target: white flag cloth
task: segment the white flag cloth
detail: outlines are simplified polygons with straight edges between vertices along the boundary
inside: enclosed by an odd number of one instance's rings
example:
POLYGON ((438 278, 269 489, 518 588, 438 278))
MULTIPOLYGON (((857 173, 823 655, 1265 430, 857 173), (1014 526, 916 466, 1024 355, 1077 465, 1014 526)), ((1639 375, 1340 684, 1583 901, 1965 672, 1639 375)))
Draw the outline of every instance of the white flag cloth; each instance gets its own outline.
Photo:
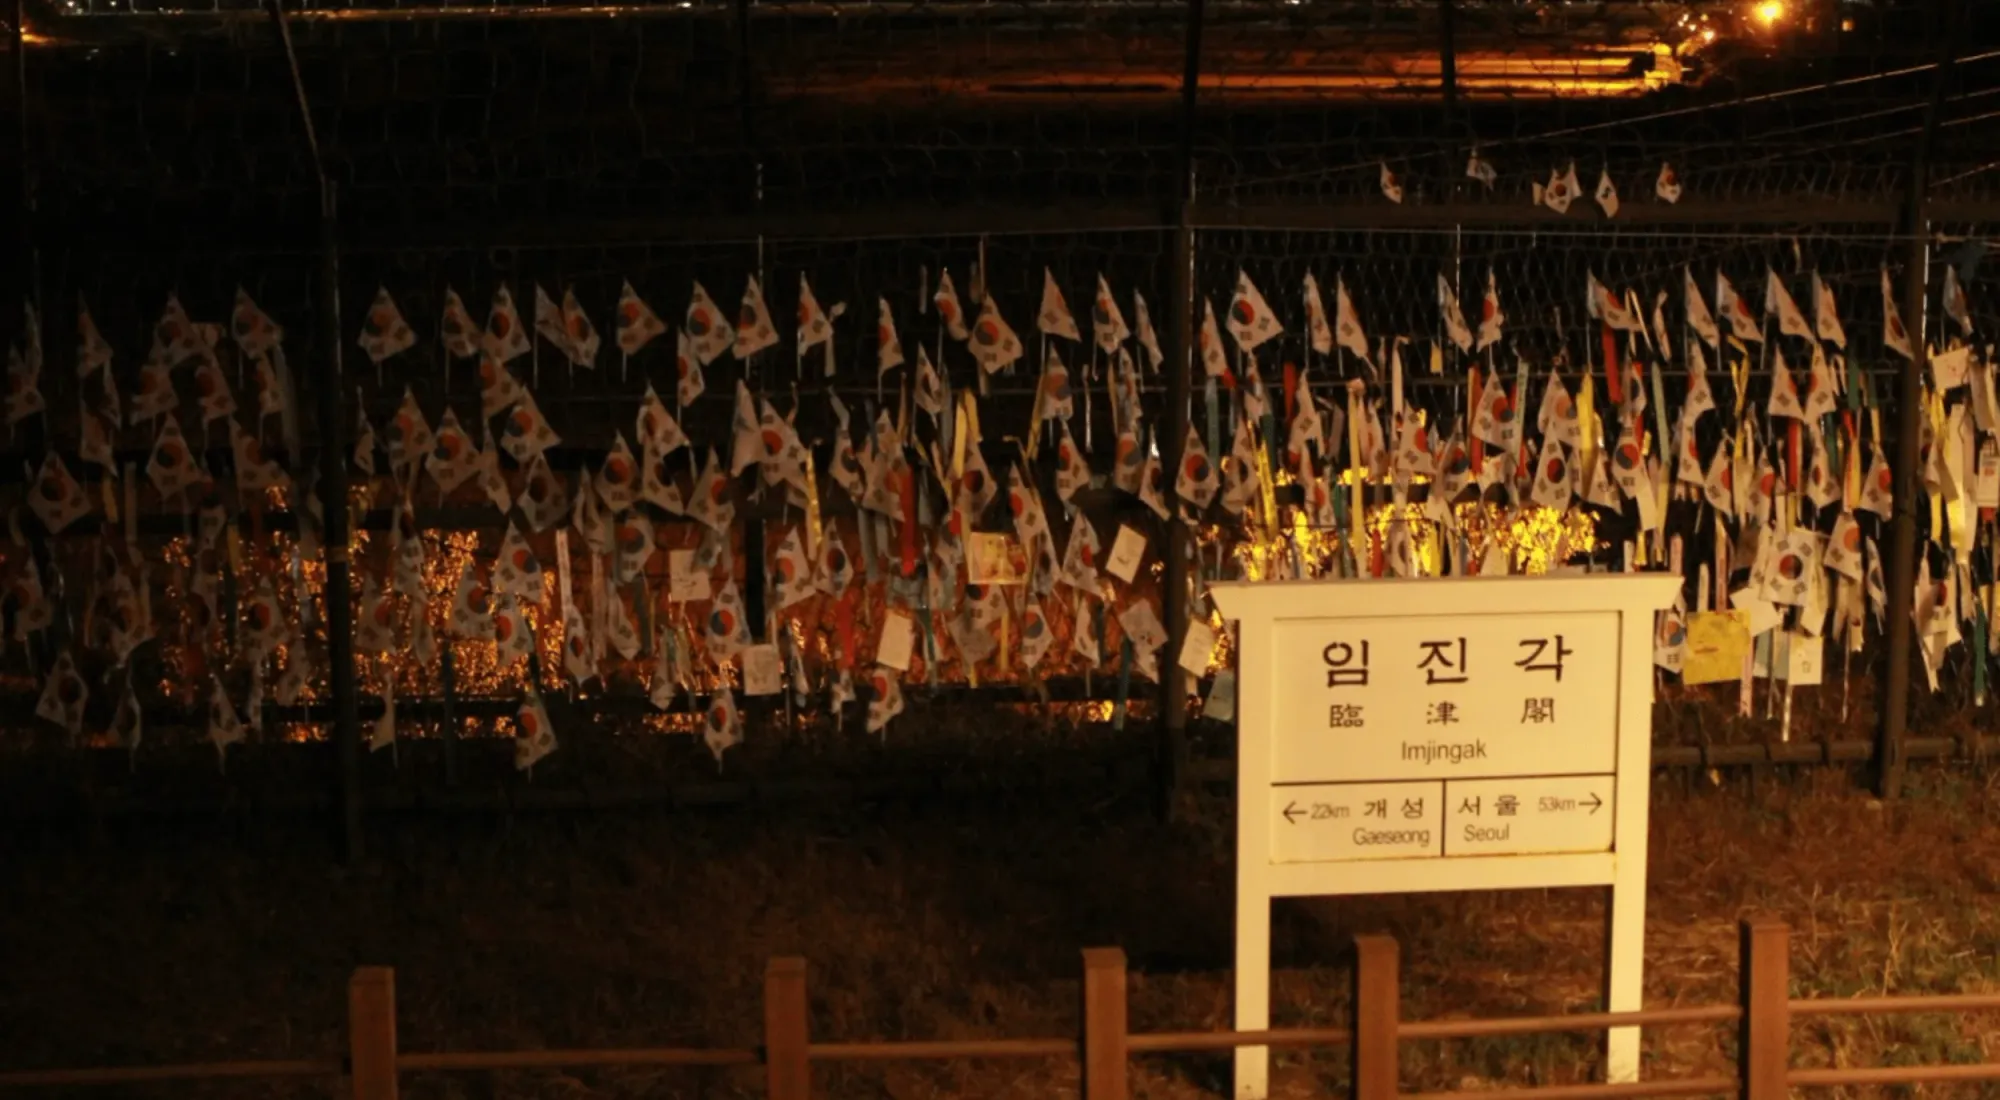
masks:
POLYGON ((1558 172, 1552 169, 1548 184, 1541 189, 1540 199, 1543 205, 1559 214, 1566 214, 1571 205, 1580 193, 1574 162, 1571 162, 1565 172, 1558 172))
POLYGON ((823 309, 812 291, 806 276, 802 271, 800 278, 800 286, 797 311, 798 317, 797 346, 801 357, 812 348, 829 341, 832 337, 832 317, 823 309))
POLYGON ((146 472, 162 497, 172 497, 199 482, 204 476, 196 466, 175 417, 168 413, 161 424, 146 472))
POLYGON ((1226 354, 1222 346, 1220 330, 1217 324, 1211 302, 1204 298, 1204 313, 1198 336, 1200 355, 1205 377, 1219 378, 1228 373, 1226 354))
POLYGON ((1467 177, 1477 180, 1490 190, 1497 180, 1497 169, 1475 149, 1469 156, 1465 172, 1467 177))
POLYGON ((1598 281, 1593 272, 1587 272, 1587 314, 1614 329, 1644 334, 1644 322, 1628 308, 1619 297, 1598 281))
POLYGON ((1239 270, 1235 291, 1230 305, 1227 327, 1241 350, 1247 354, 1284 331, 1263 296, 1245 272, 1239 270))
POLYGON ((941 274, 938 286, 933 295, 933 302, 950 338, 962 341, 968 340, 971 334, 963 307, 949 271, 945 270, 941 274))
POLYGON ((1137 341, 1147 353, 1150 369, 1157 372, 1164 360, 1164 355, 1151 321, 1149 311, 1143 296, 1135 289, 1133 293, 1134 308, 1133 313, 1133 328, 1137 341))
POLYGON ((83 299, 79 295, 78 316, 78 333, 77 372, 79 377, 86 377, 93 372, 109 365, 113 354, 112 348, 99 331, 83 299))
POLYGON ((474 358, 481 354, 482 334, 460 296, 448 285, 444 295, 444 304, 440 321, 440 336, 449 355, 458 358, 474 358))
POLYGON ((384 287, 380 288, 365 317, 364 325, 357 342, 372 361, 377 364, 415 344, 416 337, 384 287))
POLYGON ((238 286, 231 321, 232 337, 245 356, 254 358, 265 354, 283 340, 283 330, 257 306, 244 289, 238 286))
POLYGON ((1108 354, 1115 352, 1131 334, 1129 329, 1104 276, 1100 272, 1092 310, 1093 337, 1098 348, 1108 354))
POLYGON ((1717 310, 1729 325, 1733 335, 1740 341, 1762 343, 1764 339, 1762 328, 1748 305, 1738 294, 1726 276, 1718 269, 1717 276, 1717 310))
POLYGON ((532 458, 559 444, 560 439, 543 416, 530 391, 522 387, 516 405, 505 421, 500 444, 517 463, 525 464, 532 458))
POLYGON ((746 361, 757 352, 776 345, 779 339, 761 288, 754 275, 748 279, 738 314, 734 344, 735 358, 746 361))
POLYGON ((1464 316, 1457 296, 1444 274, 1440 272, 1437 277, 1438 298, 1442 324, 1446 337, 1464 353, 1472 350, 1474 338, 1464 316))
POLYGON ((761 435, 759 414, 755 403, 746 385, 739 379, 736 387, 732 428, 730 476, 738 476, 763 458, 765 450, 761 435))
POLYGON ((1404 197, 1404 189, 1397 176, 1384 160, 1379 166, 1379 186, 1385 197, 1395 204, 1402 204, 1404 197))
POLYGON ((1945 268, 1941 301, 1945 314, 1960 326, 1962 334, 1969 337, 1973 331, 1967 298, 1957 272, 1956 266, 1948 263, 1945 268))
POLYGON ((1819 338, 1833 343, 1844 350, 1848 346, 1844 328, 1838 316, 1836 300, 1830 285, 1815 271, 1811 277, 1815 314, 1815 328, 1819 338))
POLYGON ((705 392, 705 376, 692 339, 686 331, 676 331, 676 392, 678 405, 683 408, 690 406, 705 392))
POLYGON ((1336 279, 1336 300, 1335 337, 1337 345, 1366 363, 1370 362, 1367 339, 1354 305, 1348 293, 1342 276, 1336 279))
POLYGON ((42 687, 42 698, 34 706, 34 716, 59 727, 73 738, 84 731, 84 704, 90 703, 90 692, 76 670, 76 662, 70 658, 70 650, 62 650, 42 687))
POLYGON ((646 345, 666 331, 666 326, 646 302, 640 298, 628 280, 622 283, 618 307, 617 342, 622 352, 627 355, 635 354, 646 345))
POLYGON ((637 499, 640 476, 639 463, 621 431, 615 433, 613 445, 607 453, 596 480, 596 489, 605 508, 614 513, 628 510, 637 499))
POLYGON ((1192 505, 1197 515, 1206 510, 1218 491, 1219 481, 1214 464, 1208 456, 1198 433, 1191 426, 1185 440, 1175 486, 1175 494, 1192 505))
POLYGON ((161 316, 154 326, 152 343, 148 358, 148 362, 157 362, 168 368, 175 367, 201 350, 201 339, 194 324, 187 315, 176 294, 170 293, 161 316))
POLYGON ((992 297, 988 294, 982 301, 981 312, 971 332, 971 347, 975 358, 985 373, 993 374, 1019 360, 1023 354, 1023 346, 1017 334, 1001 315, 992 297))
POLYGON ((560 312, 565 339, 565 354, 576 366, 594 369, 601 344, 601 338, 576 297, 573 289, 566 289, 560 312))
POLYGON ((706 366, 732 348, 735 342, 735 330, 698 280, 693 285, 690 302, 686 311, 683 330, 687 336, 691 349, 700 365, 706 366))
POLYGON ((483 350, 500 362, 504 363, 531 352, 532 344, 507 286, 503 283, 496 291, 490 308, 483 350))
POLYGON ((649 382, 642 400, 636 423, 637 436, 643 448, 649 448, 662 457, 688 444, 688 440, 680 425, 668 410, 649 382))
POLYGON ((1303 291, 1305 302, 1309 343, 1312 351, 1321 355, 1331 354, 1334 345, 1332 329, 1326 314, 1321 291, 1312 273, 1308 271, 1304 276, 1303 291))
POLYGON ((518 770, 526 770, 556 750, 558 741, 539 692, 531 692, 523 698, 515 717, 515 765, 518 770))
POLYGON ((215 678, 212 683, 208 712, 207 738, 216 748, 219 759, 224 758, 228 747, 242 742, 245 738, 244 728, 234 706, 228 697, 220 680, 215 678))
POLYGON ((1081 334, 1050 269, 1045 267, 1045 277, 1041 303, 1037 316, 1037 327, 1043 334, 1062 337, 1074 341, 1081 341, 1081 334))
POLYGON ((1668 204, 1677 204, 1683 192, 1683 187, 1670 162, 1663 162, 1656 183, 1656 195, 1668 204))
POLYGON ((882 732, 890 721, 901 713, 904 707, 897 670, 878 665, 870 674, 871 697, 868 705, 866 719, 866 731, 872 733, 882 732))
POLYGON ((1806 418, 1815 423, 1837 409, 1834 379, 1828 363, 1819 345, 1815 343, 1811 349, 1810 370, 1807 389, 1803 403, 1806 418))
POLYGON ((574 360, 574 354, 560 308, 538 282, 534 286, 534 329, 546 340, 566 357, 574 360))
POLYGON ((1773 348, 1771 358, 1772 383, 1770 396, 1767 403, 1767 415, 1805 421, 1807 417, 1798 397, 1795 381, 1781 351, 1773 348))
POLYGON ((1774 315, 1778 318, 1780 330, 1783 334, 1810 340, 1814 339, 1814 333, 1791 295, 1773 269, 1767 267, 1766 306, 1766 316, 1774 315))
POLYGON ((1688 326, 1702 341, 1719 350, 1720 344, 1720 334, 1714 318, 1689 268, 1684 268, 1684 307, 1688 326))
POLYGON ((1482 297, 1479 323, 1476 340, 1475 350, 1482 351, 1497 343, 1501 338, 1506 318, 1498 298, 1495 271, 1489 266, 1486 288, 1482 297))
POLYGON ((1887 349, 1895 351, 1907 359, 1913 359, 1914 353, 1910 336, 1903 322, 1887 267, 1883 265, 1881 269, 1881 281, 1884 321, 1884 344, 1887 349))
POLYGON ((33 510, 49 533, 59 533, 89 512, 90 506, 81 486, 68 471, 56 451, 51 450, 46 453, 34 483, 31 500, 33 510))
POLYGON ((742 721, 731 690, 725 685, 712 696, 705 714, 703 734, 704 742, 720 766, 725 750, 742 742, 742 721))
POLYGON ((903 350, 896 330, 890 305, 886 298, 879 298, 878 303, 878 323, 877 332, 878 354, 878 377, 905 362, 903 350))
POLYGON ((1607 218, 1615 218, 1620 208, 1620 202, 1616 187, 1608 173, 1608 168, 1603 168, 1595 192, 1595 199, 1607 218))

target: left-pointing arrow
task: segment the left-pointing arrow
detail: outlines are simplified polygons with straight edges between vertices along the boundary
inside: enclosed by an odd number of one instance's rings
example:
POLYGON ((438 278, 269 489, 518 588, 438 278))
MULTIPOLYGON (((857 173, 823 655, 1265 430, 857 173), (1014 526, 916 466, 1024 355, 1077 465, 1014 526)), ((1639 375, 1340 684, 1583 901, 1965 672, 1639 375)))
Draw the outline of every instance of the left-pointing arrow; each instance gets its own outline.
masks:
POLYGON ((1300 810, 1296 805, 1296 801, 1288 802, 1287 807, 1282 811, 1283 815, 1290 824, 1296 824, 1296 818, 1301 815, 1306 811, 1300 810))

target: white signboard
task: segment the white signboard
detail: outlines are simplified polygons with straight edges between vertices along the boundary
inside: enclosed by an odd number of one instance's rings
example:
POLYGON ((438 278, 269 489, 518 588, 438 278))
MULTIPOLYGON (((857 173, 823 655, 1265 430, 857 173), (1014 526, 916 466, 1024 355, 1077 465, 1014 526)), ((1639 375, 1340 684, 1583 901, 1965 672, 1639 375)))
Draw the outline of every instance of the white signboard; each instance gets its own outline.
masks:
POLYGON ((1272 632, 1279 708, 1286 726, 1274 743, 1274 782, 1461 778, 1559 773, 1609 773, 1614 770, 1619 626, 1618 613, 1408 616, 1279 621, 1272 632), (1319 731, 1306 728, 1311 716, 1325 716, 1319 731))
MULTIPOLYGON (((1640 1008, 1650 741, 1651 659, 1655 612, 1671 604, 1680 582, 1673 575, 1611 575, 1425 579, 1354 584, 1309 581, 1217 584, 1211 588, 1224 615, 1239 622, 1238 874, 1236 1028, 1255 1031, 1269 1027, 1270 900, 1275 897, 1608 884, 1613 893, 1606 1005, 1614 1012, 1640 1008)), ((1268 1051, 1247 1047, 1236 1053, 1236 1097, 1243 1100, 1266 1096, 1268 1051)), ((1612 1032, 1606 1074, 1611 1081, 1637 1080, 1638 1034, 1628 1027, 1612 1032)))

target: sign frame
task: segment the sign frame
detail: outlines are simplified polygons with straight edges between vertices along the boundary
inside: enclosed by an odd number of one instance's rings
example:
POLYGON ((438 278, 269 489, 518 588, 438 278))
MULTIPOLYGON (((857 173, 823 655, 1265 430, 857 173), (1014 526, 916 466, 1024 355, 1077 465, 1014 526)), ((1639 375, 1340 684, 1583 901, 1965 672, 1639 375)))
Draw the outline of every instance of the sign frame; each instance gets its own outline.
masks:
MULTIPOLYGON (((1643 1002, 1643 950, 1651 760, 1652 656, 1656 613, 1672 604, 1683 578, 1665 574, 1590 574, 1530 577, 1404 578, 1358 582, 1306 581, 1216 582, 1209 589, 1224 618, 1238 622, 1237 872, 1235 958, 1235 1030, 1256 1031, 1270 1027, 1271 902, 1275 898, 1496 889, 1609 886, 1606 1005, 1610 1012, 1637 1011, 1643 1002), (1276 647, 1278 624, 1372 618, 1511 616, 1609 612, 1618 614, 1611 849, 1607 851, 1540 854, 1452 856, 1311 862, 1274 862, 1273 821, 1288 795, 1273 777, 1278 730, 1291 716, 1278 713, 1280 693, 1276 647)), ((1244 1047, 1235 1051, 1235 1100, 1264 1100, 1268 1092, 1268 1047, 1244 1047)), ((1612 1083, 1638 1080, 1639 1029, 1610 1029, 1606 1051, 1606 1079, 1612 1083)))

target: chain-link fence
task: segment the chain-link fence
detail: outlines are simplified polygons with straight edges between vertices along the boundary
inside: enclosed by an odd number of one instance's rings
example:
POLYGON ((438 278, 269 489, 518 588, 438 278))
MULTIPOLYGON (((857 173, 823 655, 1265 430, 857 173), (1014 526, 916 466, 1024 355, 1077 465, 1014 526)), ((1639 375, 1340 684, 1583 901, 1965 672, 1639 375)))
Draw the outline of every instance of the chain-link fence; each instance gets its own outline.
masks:
MULTIPOLYGON (((1471 376, 1533 377, 1512 399, 1530 414, 1552 368, 1574 388, 1604 363, 1584 292, 1591 277, 1631 299, 1649 330, 1623 347, 1660 376, 1642 429, 1665 458, 1686 389, 1688 278, 1711 305, 1717 270, 1760 306, 1767 271, 1805 300, 1811 277, 1827 284, 1850 339, 1847 447, 1877 447, 1902 359, 1884 349, 1883 278, 1904 279, 1908 196, 1928 115, 1937 121, 1925 160, 1939 264, 1959 272, 1980 325, 1993 308, 1979 243, 1998 214, 1987 150, 2000 124, 1988 90, 2000 59, 1973 22, 1946 36, 1916 5, 1797 4, 1773 27, 1729 4, 1207 3, 1201 10, 1195 111, 1184 115, 1189 8, 1150 3, 525 5, 309 5, 287 13, 304 95, 337 204, 345 385, 325 393, 318 339, 319 183, 271 16, 234 0, 193 8, 76 0, 28 10, 22 168, 31 205, 20 273, 45 330, 46 441, 82 475, 94 504, 150 460, 152 424, 120 427, 107 477, 76 463, 89 394, 64 333, 80 298, 113 348, 117 387, 134 393, 163 298, 172 290, 196 321, 225 321, 239 287, 280 322, 301 401, 341 401, 340 424, 389 425, 407 389, 433 426, 447 411, 482 437, 479 367, 446 352, 440 321, 448 288, 480 319, 502 285, 529 315, 537 287, 576 298, 606 341, 593 370, 572 367, 547 343, 514 365, 562 442, 547 458, 562 476, 598 470, 649 384, 675 404, 672 334, 627 357, 610 342, 626 283, 673 328, 697 282, 728 312, 757 276, 783 339, 744 365, 722 356, 680 418, 696 447, 673 471, 690 492, 709 447, 728 459, 736 381, 791 418, 826 478, 843 401, 857 447, 885 410, 924 457, 952 431, 910 407, 911 367, 878 375, 878 303, 886 303, 910 358, 922 346, 952 393, 976 393, 987 462, 1004 482, 1017 461, 1042 487, 1060 546, 1084 517, 1106 545, 1129 524, 1155 546, 1146 572, 1092 609, 1061 588, 1044 603, 1057 654, 1029 677, 1019 665, 1026 601, 1007 605, 999 655, 964 662, 948 621, 963 604, 892 584, 894 527, 828 489, 828 528, 868 559, 864 597, 788 607, 780 620, 808 657, 798 705, 767 743, 817 745, 834 664, 870 654, 891 605, 922 609, 914 695, 1139 703, 1153 691, 1120 670, 1121 605, 1158 600, 1165 523, 1116 483, 1120 394, 1111 356, 1090 350, 1091 302, 1100 275, 1127 314, 1140 294, 1171 357, 1179 306, 1226 315, 1240 272, 1260 287, 1287 331, 1255 356, 1272 392, 1297 369, 1332 412, 1351 377, 1388 389, 1387 364, 1313 350, 1301 286, 1344 287, 1376 351, 1402 338, 1408 408, 1445 438, 1470 426, 1471 376), (1098 483, 1071 507, 1059 507, 1050 450, 1029 457, 1046 339, 1035 328, 1046 276, 1065 293, 1085 339, 1054 341, 1076 388, 1070 429, 1098 483), (1027 345, 1013 370, 984 378, 932 300, 948 271, 971 313, 988 294, 1027 345), (1495 354, 1450 347, 1438 303, 1440 275, 1472 315, 1490 278, 1507 319, 1495 354), (392 295, 418 342, 377 367, 354 340, 378 288, 392 295), (803 275, 823 305, 845 304, 831 351, 798 355, 789 319, 803 275), (1176 303, 1175 232, 1192 226, 1193 298, 1176 303), (1077 652, 1079 630, 1104 647, 1095 661, 1077 652)), ((138 493, 157 640, 135 656, 157 745, 198 745, 213 682, 239 701, 258 688, 238 637, 237 606, 267 574, 311 592, 314 572, 293 562, 289 512, 307 493, 319 433, 298 409, 297 493, 271 504, 220 489, 241 540, 205 550, 176 500, 138 493), (195 591, 205 569, 227 576, 217 599, 195 591)), ((363 691, 375 698, 393 668, 403 714, 423 732, 507 733, 524 673, 497 673, 491 642, 449 641, 451 595, 465 561, 492 562, 505 521, 469 487, 410 496, 427 540, 428 611, 404 592, 393 606, 399 648, 427 613, 447 655, 367 668, 363 691)), ((582 692, 593 707, 636 715, 668 633, 701 625, 670 600, 664 551, 635 588, 612 586, 643 641, 582 692)), ((89 647, 120 526, 106 517, 41 560, 62 636, 89 647)), ((772 555, 806 516, 750 479, 727 556, 761 614, 772 555)), ((357 488, 362 574, 381 573, 399 489, 381 478, 357 488)), ((1218 457, 1241 394, 1196 367, 1190 421, 1218 457)), ((99 653, 81 660, 94 689, 83 740, 109 746, 123 666, 99 653)), ((1577 507, 1593 528, 1574 560, 1620 564, 1637 510, 1577 507)), ((575 590, 534 611, 545 691, 562 686, 559 605, 595 601, 580 563, 575 590)), ((1719 347, 1709 352, 1719 398, 1734 414, 1769 400, 1769 361, 1752 355, 1740 384, 1719 347)), ((265 736, 321 736, 324 656, 297 707, 270 707, 265 736)), ((1131 344, 1144 425, 1174 425, 1163 375, 1131 344)), ((1197 544, 1197 574, 1224 576, 1241 522, 1218 515, 1197 544)), ((1710 518, 1692 487, 1673 498, 1692 582, 1710 518)), ((41 640, 8 656, 17 691, 32 696, 62 644, 41 640)), ((204 435, 187 400, 181 417, 217 475, 233 467, 224 423, 204 435)), ((696 549, 701 526, 654 511, 659 550, 696 549)), ((924 528, 950 513, 943 485, 918 478, 924 528)), ((220 367, 249 405, 253 364, 222 349, 220 367)), ((45 724, 12 739, 49 748, 72 738, 45 724)), ((33 462, 45 440, 24 420, 20 457, 33 462)), ((1697 440, 1709 463, 1725 432, 1709 424, 1697 440)), ((651 728, 693 729, 696 718, 653 718, 651 728)), ((545 565, 560 534, 534 537, 545 565)))

